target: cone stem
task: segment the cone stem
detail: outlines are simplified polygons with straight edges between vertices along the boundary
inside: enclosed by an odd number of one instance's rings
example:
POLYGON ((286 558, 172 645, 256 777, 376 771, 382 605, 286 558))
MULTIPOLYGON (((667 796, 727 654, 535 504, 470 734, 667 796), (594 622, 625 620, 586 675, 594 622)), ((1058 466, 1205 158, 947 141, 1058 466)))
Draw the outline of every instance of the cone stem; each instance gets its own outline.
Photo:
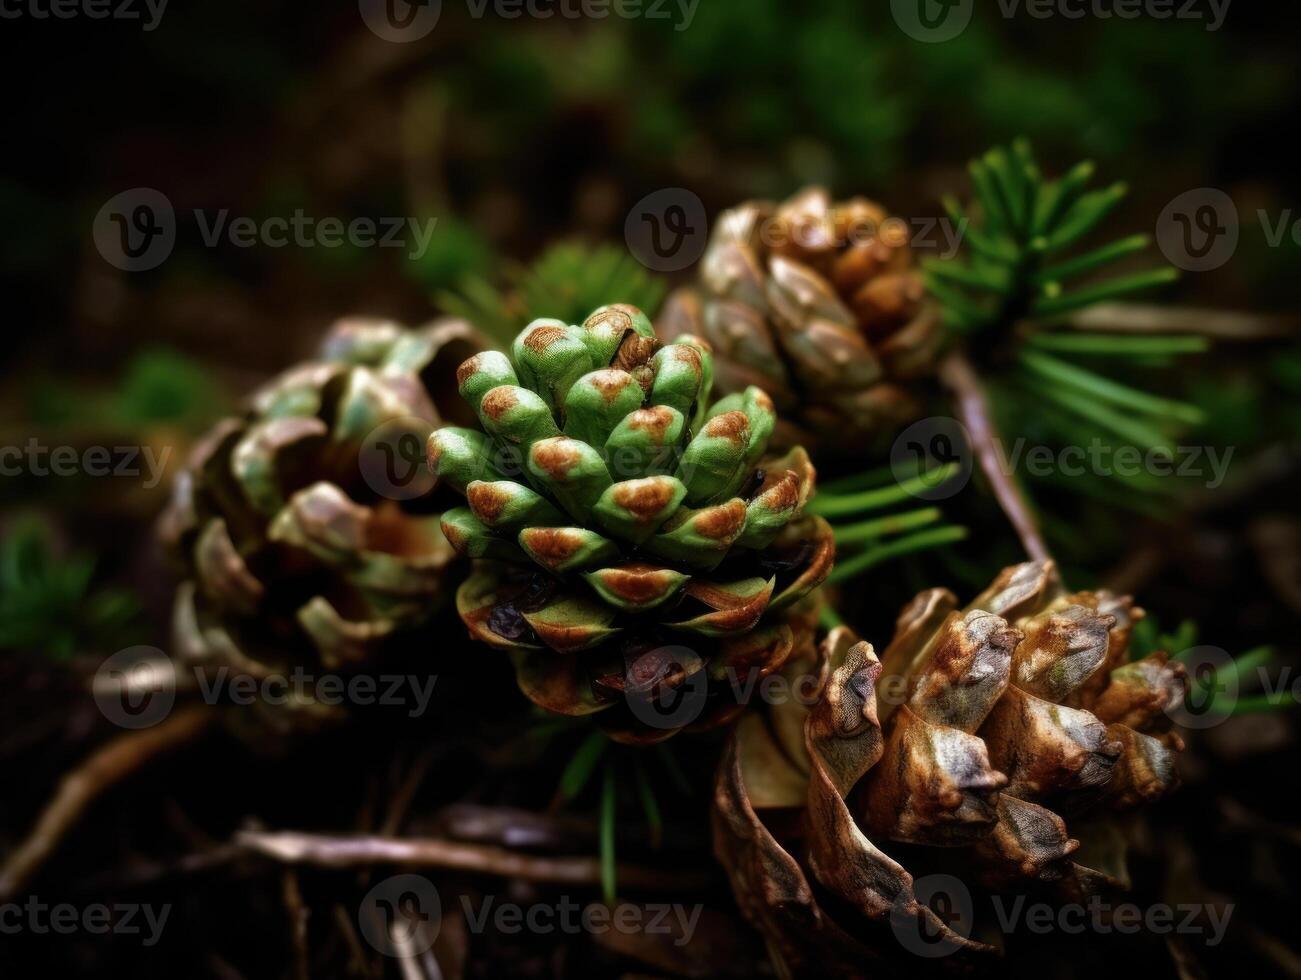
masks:
POLYGON ((954 394, 959 417, 966 428, 972 447, 1002 509, 1015 530, 1029 558, 1035 561, 1051 559, 1036 518, 1004 455, 983 384, 964 354, 956 349, 946 357, 940 367, 940 378, 954 394))

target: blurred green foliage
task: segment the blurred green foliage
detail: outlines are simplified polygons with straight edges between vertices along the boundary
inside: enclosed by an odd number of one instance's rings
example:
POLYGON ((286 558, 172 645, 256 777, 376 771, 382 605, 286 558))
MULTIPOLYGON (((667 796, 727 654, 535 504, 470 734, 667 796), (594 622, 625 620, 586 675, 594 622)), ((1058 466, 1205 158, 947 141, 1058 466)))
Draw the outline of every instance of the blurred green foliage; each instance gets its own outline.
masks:
POLYGON ((28 516, 14 519, 0 541, 0 649, 43 654, 60 660, 88 650, 115 649, 127 643, 137 625, 138 603, 129 592, 116 588, 96 588, 93 582, 96 561, 84 553, 58 554, 50 526, 39 518, 28 516))
POLYGON ((699 4, 691 22, 607 20, 583 30, 518 30, 472 52, 465 74, 488 83, 472 87, 480 107, 534 130, 574 102, 613 101, 625 107, 620 150, 629 160, 670 159, 705 144, 726 155, 749 149, 759 154, 751 170, 726 173, 738 195, 789 192, 792 182, 829 177, 850 187, 893 179, 915 163, 967 156, 989 141, 1025 133, 1052 153, 1081 151, 1110 159, 1142 153, 1149 160, 1201 156, 1217 137, 1263 121, 1292 99, 1289 50, 1228 31, 1211 33, 1201 21, 1002 18, 996 5, 979 5, 968 29, 941 45, 913 42, 893 22, 888 4, 827 0, 813 7, 774 0, 750 0, 743 4, 699 4))
POLYGON ((90 429, 119 429, 132 433, 159 424, 174 425, 193 431, 201 429, 217 418, 228 405, 228 398, 209 371, 199 362, 167 349, 153 348, 140 351, 129 359, 116 383, 108 390, 55 378, 42 379, 31 388, 32 421, 38 424, 75 426, 90 429))
POLYGON ((449 314, 464 317, 506 347, 526 324, 539 317, 557 318, 567 323, 580 323, 596 308, 613 302, 633 304, 654 318, 666 290, 665 283, 647 270, 622 249, 612 246, 587 246, 580 243, 559 243, 546 250, 533 264, 507 266, 501 285, 479 276, 463 280, 458 291, 444 291, 437 296, 439 306, 449 314))

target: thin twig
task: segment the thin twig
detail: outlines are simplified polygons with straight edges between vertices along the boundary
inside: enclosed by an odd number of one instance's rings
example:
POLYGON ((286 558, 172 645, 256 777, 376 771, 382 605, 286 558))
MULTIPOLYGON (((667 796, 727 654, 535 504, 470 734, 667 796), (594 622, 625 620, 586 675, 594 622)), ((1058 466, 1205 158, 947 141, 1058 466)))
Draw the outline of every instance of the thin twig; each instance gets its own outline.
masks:
POLYGON ((1015 530, 1028 556, 1036 562, 1051 558, 1035 517, 1005 457, 983 385, 971 364, 961 352, 954 351, 945 358, 940 367, 940 378, 951 390, 955 397, 960 420, 965 427, 973 449, 999 504, 1015 530))
POLYGON ((382 834, 389 835, 397 833, 405 820, 411 805, 425 778, 435 758, 435 751, 431 749, 422 754, 412 763, 396 793, 389 804, 387 814, 380 828, 382 834))
POLYGON ((310 912, 304 902, 297 875, 292 868, 287 868, 284 875, 282 893, 290 923, 296 980, 310 980, 310 962, 308 940, 308 923, 310 912))
POLYGON ((1066 321, 1072 328, 1124 333, 1169 334, 1190 334, 1225 340, 1252 341, 1301 336, 1301 318, 1293 315, 1267 315, 1193 307, 1168 307, 1139 304, 1104 303, 1094 305, 1070 316, 1066 321))
POLYGON ((394 921, 389 930, 390 940, 404 980, 443 980, 442 973, 436 960, 427 948, 419 949, 425 944, 424 929, 426 924, 422 922, 404 922, 394 921))
POLYGON ((11 897, 22 888, 41 867, 95 799, 154 759, 199 737, 215 722, 217 715, 209 706, 197 705, 179 711, 154 727, 118 735, 79 766, 64 776, 54 797, 47 805, 30 834, 8 858, 0 874, 0 899, 11 897))
POLYGON ((350 959, 349 970, 351 974, 368 978, 372 976, 372 971, 351 915, 344 905, 336 903, 332 909, 336 926, 342 935, 349 952, 350 959))
MULTIPOLYGON (((236 835, 236 843, 257 854, 290 864, 301 863, 334 868, 346 868, 382 864, 412 867, 429 866, 542 882, 594 886, 601 884, 601 862, 597 857, 577 856, 551 857, 522 854, 501 848, 437 839, 404 839, 370 836, 338 836, 305 834, 293 832, 271 833, 245 831, 236 835)), ((620 882, 629 887, 656 890, 668 890, 703 887, 713 879, 709 874, 620 864, 618 872, 620 882)))
POLYGON ((95 875, 75 884, 75 890, 77 894, 145 887, 173 877, 203 873, 211 869, 229 865, 241 859, 247 859, 247 852, 233 844, 225 844, 189 854, 166 862, 133 863, 124 870, 114 870, 95 875))

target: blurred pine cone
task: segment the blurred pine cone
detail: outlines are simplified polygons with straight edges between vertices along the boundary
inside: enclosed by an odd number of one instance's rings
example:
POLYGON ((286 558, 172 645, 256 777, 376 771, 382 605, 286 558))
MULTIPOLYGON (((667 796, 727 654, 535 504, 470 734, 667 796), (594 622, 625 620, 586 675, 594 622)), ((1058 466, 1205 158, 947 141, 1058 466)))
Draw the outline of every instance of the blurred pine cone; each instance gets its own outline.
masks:
POLYGON ((702 336, 714 347, 718 389, 726 395, 756 384, 772 395, 783 424, 775 436, 775 446, 803 443, 817 456, 854 454, 892 436, 895 429, 919 410, 916 402, 900 383, 930 369, 943 337, 938 309, 927 299, 922 273, 914 266, 907 223, 891 217, 880 205, 859 197, 833 205, 825 189, 809 187, 781 205, 751 201, 721 215, 702 263, 700 285, 673 293, 658 321, 661 332, 669 340, 686 333, 702 336))
POLYGON ((1143 614, 1130 600, 1102 592, 1065 593, 1050 561, 1010 567, 964 611, 946 589, 924 591, 905 608, 882 660, 844 628, 833 630, 814 659, 787 667, 813 679, 816 697, 748 713, 733 735, 715 787, 715 846, 743 910, 768 937, 779 968, 789 975, 862 976, 867 962, 887 967, 909 960, 908 931, 940 938, 955 967, 992 951, 942 922, 915 894, 913 874, 942 872, 972 886, 1007 891, 1047 888, 1068 901, 1128 883, 1117 815, 1154 801, 1176 783, 1173 753, 1183 746, 1169 719, 1184 693, 1183 668, 1161 652, 1132 663, 1128 655, 1129 632, 1143 614), (782 834, 778 807, 804 807, 800 834, 782 834), (1072 839, 1062 815, 1080 819, 1072 839))
POLYGON ((802 448, 772 460, 763 458, 776 418, 771 400, 756 387, 709 405, 713 361, 707 344, 686 335, 663 347, 646 315, 631 306, 608 306, 595 311, 580 327, 553 320, 536 320, 515 339, 512 358, 490 351, 468 360, 459 371, 460 392, 477 412, 483 429, 443 428, 429 437, 430 464, 443 482, 466 494, 469 505, 444 514, 443 531, 458 551, 480 561, 458 593, 458 609, 473 638, 512 653, 520 688, 539 706, 565 715, 595 715, 612 737, 629 742, 659 742, 687 725, 700 729, 723 723, 739 711, 737 673, 757 680, 778 669, 799 645, 811 646, 814 612, 804 600, 828 575, 835 552, 830 529, 821 518, 801 516, 815 485, 815 472, 802 448), (674 697, 678 707, 665 714, 653 705, 674 697))
MULTIPOLYGON (((449 565, 456 556, 444 538, 428 490, 433 482, 424 464, 423 445, 430 428, 461 417, 454 379, 457 364, 487 344, 464 321, 444 320, 414 331, 384 320, 357 318, 339 321, 325 338, 317 358, 284 373, 253 394, 242 417, 223 419, 197 444, 175 484, 172 503, 160 522, 160 536, 188 576, 175 595, 173 630, 177 656, 183 663, 262 678, 294 670, 345 672, 377 657, 390 641, 425 622, 442 604, 449 565)), ((252 731, 265 722, 280 727, 298 726, 336 714, 319 703, 290 696, 289 710, 255 711, 252 731)))

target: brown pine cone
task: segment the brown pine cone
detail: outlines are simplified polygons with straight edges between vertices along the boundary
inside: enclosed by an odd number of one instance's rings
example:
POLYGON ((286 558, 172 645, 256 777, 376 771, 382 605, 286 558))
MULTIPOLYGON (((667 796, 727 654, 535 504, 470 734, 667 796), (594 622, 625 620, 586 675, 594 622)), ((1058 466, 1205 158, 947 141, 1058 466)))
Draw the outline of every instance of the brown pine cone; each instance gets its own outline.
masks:
POLYGON ((947 943, 946 967, 968 966, 994 951, 950 929, 913 892, 913 870, 943 870, 999 892, 1047 888, 1066 900, 1127 884, 1117 815, 1156 800, 1176 783, 1173 753, 1183 747, 1168 714, 1184 697, 1183 668, 1161 653, 1130 663, 1128 635, 1143 613, 1128 600, 1103 592, 1065 593, 1050 561, 1010 567, 964 611, 945 589, 925 591, 906 607, 882 659, 844 628, 833 630, 815 659, 797 665, 818 691, 809 708, 794 700, 746 716, 733 736, 717 780, 714 815, 715 847, 743 911, 768 937, 779 971, 786 975, 857 976, 909 962, 898 933, 901 921, 947 943), (781 817, 802 806, 798 830, 781 817), (1062 817, 1080 821, 1073 839, 1062 817), (1100 844, 1095 855, 1079 839, 1100 844))
MULTIPOLYGON (((456 554, 444 537, 425 486, 392 483, 384 465, 386 452, 394 479, 421 476, 431 485, 422 450, 429 429, 461 418, 454 373, 465 357, 486 348, 486 341, 464 321, 444 320, 414 331, 385 320, 354 318, 340 321, 326 337, 316 359, 288 370, 253 394, 241 416, 222 420, 196 447, 174 486, 172 503, 160 522, 159 535, 186 575, 176 594, 173 623, 175 654, 180 662, 208 671, 226 670, 260 679, 293 671, 344 672, 374 661, 395 639, 424 623, 450 596, 446 578, 456 554)), ((338 713, 318 703, 291 697, 287 709, 247 712, 254 735, 263 723, 294 728, 338 713)))
POLYGON ((783 423, 776 435, 779 447, 802 443, 815 455, 857 453, 887 438, 919 408, 900 382, 920 375, 932 366, 943 337, 938 310, 927 298, 922 277, 912 258, 907 224, 863 197, 833 204, 825 189, 808 188, 784 203, 749 202, 721 215, 702 263, 699 287, 680 290, 670 297, 657 326, 668 339, 689 333, 703 337, 715 348, 717 388, 725 395, 756 384, 772 395, 783 423))

